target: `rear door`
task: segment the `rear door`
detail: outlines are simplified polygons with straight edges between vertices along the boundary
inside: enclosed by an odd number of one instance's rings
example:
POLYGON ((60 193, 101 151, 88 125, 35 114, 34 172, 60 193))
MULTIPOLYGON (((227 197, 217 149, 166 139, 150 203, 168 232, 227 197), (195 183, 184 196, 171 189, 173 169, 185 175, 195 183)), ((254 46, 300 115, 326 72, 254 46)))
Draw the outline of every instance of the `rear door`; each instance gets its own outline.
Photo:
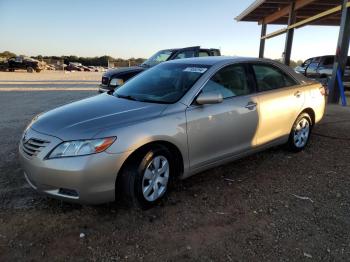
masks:
POLYGON ((255 144, 255 137, 258 121, 258 117, 256 107, 257 104, 255 91, 247 72, 247 66, 238 64, 227 66, 219 70, 203 87, 201 92, 220 92, 224 98, 223 102, 217 104, 205 105, 199 105, 194 102, 186 111, 189 153, 191 168, 195 169, 202 166, 248 150, 255 144))
POLYGON ((261 145, 277 139, 289 134, 290 130, 304 103, 304 93, 299 87, 296 80, 286 72, 274 65, 266 63, 256 63, 251 65, 251 68, 255 76, 258 93, 257 93, 259 121, 256 137, 257 141, 257 145, 261 145))

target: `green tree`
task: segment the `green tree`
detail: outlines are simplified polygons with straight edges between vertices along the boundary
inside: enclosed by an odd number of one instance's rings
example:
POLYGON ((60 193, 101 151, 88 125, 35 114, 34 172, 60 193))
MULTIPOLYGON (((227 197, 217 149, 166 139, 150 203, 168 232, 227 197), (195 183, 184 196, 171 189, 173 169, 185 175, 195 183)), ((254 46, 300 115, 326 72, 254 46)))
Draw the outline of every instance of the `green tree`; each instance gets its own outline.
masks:
POLYGON ((9 58, 16 56, 16 54, 9 51, 5 51, 1 53, 0 52, 0 57, 3 57, 8 59, 9 58))

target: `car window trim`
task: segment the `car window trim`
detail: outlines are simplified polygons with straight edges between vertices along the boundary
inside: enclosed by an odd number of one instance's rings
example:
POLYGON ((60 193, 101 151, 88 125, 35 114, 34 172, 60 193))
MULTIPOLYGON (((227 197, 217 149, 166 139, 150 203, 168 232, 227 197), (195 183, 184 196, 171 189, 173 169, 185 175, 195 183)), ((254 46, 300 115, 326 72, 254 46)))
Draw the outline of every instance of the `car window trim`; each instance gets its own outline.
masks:
POLYGON ((300 82, 293 76, 288 72, 287 72, 280 68, 276 65, 275 64, 264 61, 253 61, 255 62, 250 62, 248 63, 251 68, 252 74, 253 72, 254 80, 255 84, 256 92, 260 94, 260 93, 271 92, 271 91, 284 89, 299 85, 300 85, 300 82), (255 64, 262 65, 267 65, 272 67, 283 73, 284 73, 293 79, 295 83, 295 85, 290 86, 286 86, 274 89, 262 91, 259 90, 259 88, 255 72, 253 66, 253 65, 257 65, 255 64))
POLYGON ((240 62, 236 63, 231 63, 222 65, 214 72, 212 72, 205 82, 202 85, 196 93, 193 98, 189 106, 189 107, 193 107, 202 106, 196 104, 196 99, 202 91, 202 90, 204 87, 214 75, 224 68, 230 66, 235 65, 239 66, 239 65, 243 66, 244 69, 247 75, 248 85, 251 87, 252 93, 245 95, 233 96, 222 99, 224 100, 231 99, 241 97, 239 98, 253 95, 257 93, 256 85, 252 83, 250 74, 248 66, 248 62, 240 62))

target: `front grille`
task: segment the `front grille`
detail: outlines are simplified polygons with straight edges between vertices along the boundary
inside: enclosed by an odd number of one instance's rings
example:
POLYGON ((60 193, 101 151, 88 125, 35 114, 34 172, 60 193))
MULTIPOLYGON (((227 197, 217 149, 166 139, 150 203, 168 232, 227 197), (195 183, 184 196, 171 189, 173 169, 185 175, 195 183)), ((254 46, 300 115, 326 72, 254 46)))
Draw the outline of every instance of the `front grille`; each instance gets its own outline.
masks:
POLYGON ((22 141, 22 149, 25 154, 31 157, 34 156, 35 156, 45 147, 49 144, 49 143, 50 142, 35 138, 32 138, 26 141, 22 141))
POLYGON ((108 85, 109 78, 107 77, 102 77, 102 84, 104 85, 108 85))

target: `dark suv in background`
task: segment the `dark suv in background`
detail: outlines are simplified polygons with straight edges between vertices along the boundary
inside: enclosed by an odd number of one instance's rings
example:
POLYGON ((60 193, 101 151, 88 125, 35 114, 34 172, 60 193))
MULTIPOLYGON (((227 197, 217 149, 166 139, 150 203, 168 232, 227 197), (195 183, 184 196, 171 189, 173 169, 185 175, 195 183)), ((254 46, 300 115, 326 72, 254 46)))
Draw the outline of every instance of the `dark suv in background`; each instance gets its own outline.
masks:
POLYGON ((16 56, 18 57, 13 57, 9 59, 8 60, 8 70, 11 72, 15 72, 13 71, 21 69, 23 70, 27 70, 27 72, 31 73, 35 71, 36 72, 40 72, 45 69, 46 62, 40 62, 40 61, 29 57, 21 56, 16 56))
MULTIPOLYGON (((315 57, 307 59, 303 64, 295 68, 295 71, 304 75, 309 78, 315 79, 321 81, 319 82, 326 83, 328 79, 328 78, 332 76, 334 62, 335 56, 330 55, 326 55, 328 56, 315 57)), ((348 89, 350 86, 350 57, 348 57, 347 62, 346 68, 344 74, 344 84, 348 89)))
POLYGON ((102 76, 102 81, 98 92, 112 92, 116 88, 134 76, 145 70, 163 62, 176 59, 199 57, 216 56, 220 56, 221 54, 219 49, 203 49, 198 46, 193 47, 181 48, 161 50, 156 53, 140 65, 131 67, 110 69, 102 76))

